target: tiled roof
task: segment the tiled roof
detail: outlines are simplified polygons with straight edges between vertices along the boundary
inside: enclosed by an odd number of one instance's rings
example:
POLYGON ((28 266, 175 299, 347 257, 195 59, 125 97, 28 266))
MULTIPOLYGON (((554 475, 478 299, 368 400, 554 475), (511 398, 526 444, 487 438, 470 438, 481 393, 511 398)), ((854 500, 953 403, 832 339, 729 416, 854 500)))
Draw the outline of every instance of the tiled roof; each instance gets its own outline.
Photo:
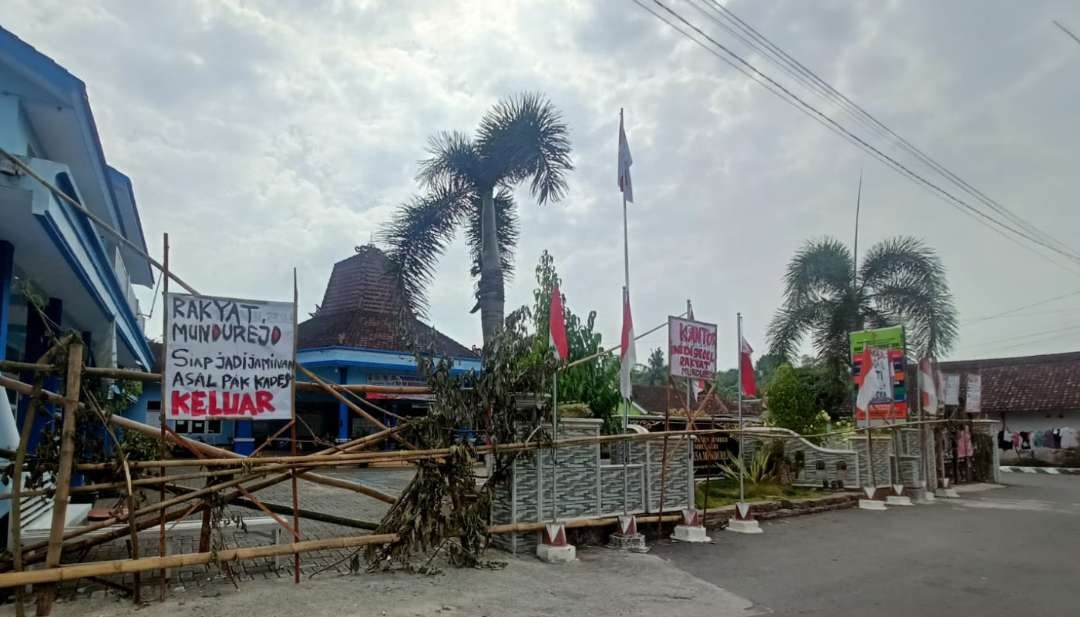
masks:
POLYGON ((415 344, 422 351, 429 351, 441 356, 458 357, 475 357, 476 353, 421 321, 406 310, 389 273, 390 262, 386 255, 375 246, 368 245, 356 248, 356 254, 335 264, 321 304, 314 316, 298 325, 298 347, 302 349, 338 346, 394 351, 413 351, 415 344))
POLYGON ((1042 412, 1076 410, 1080 408, 1080 352, 1009 358, 999 358, 939 363, 938 368, 942 373, 962 373, 964 382, 961 392, 966 388, 966 373, 980 373, 982 381, 982 398, 981 407, 984 412, 1042 412))
MULTIPOLYGON (((667 409, 670 399, 670 407, 671 411, 686 409, 686 393, 683 389, 672 388, 669 396, 668 389, 664 386, 643 385, 635 384, 633 388, 633 402, 650 414, 663 415, 667 409)), ((701 410, 710 415, 727 415, 737 413, 736 405, 714 392, 704 403, 701 410)), ((697 410, 702 401, 695 401, 691 404, 690 409, 697 410)), ((743 412, 752 413, 746 405, 743 412)))

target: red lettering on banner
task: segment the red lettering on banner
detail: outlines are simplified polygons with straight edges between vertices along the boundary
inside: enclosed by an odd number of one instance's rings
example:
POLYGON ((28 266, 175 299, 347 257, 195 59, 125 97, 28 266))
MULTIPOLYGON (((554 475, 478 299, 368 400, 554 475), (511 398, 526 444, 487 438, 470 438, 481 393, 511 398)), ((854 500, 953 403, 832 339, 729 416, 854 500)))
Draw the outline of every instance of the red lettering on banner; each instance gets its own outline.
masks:
POLYGON ((273 397, 272 393, 264 390, 256 391, 256 414, 266 412, 273 412, 275 409, 272 403, 273 397))
POLYGON ((189 405, 190 395, 181 392, 173 391, 171 394, 171 401, 170 408, 172 415, 178 415, 190 413, 189 405))
POLYGON ((202 416, 207 414, 206 406, 206 391, 196 391, 191 393, 191 412, 192 416, 202 416))

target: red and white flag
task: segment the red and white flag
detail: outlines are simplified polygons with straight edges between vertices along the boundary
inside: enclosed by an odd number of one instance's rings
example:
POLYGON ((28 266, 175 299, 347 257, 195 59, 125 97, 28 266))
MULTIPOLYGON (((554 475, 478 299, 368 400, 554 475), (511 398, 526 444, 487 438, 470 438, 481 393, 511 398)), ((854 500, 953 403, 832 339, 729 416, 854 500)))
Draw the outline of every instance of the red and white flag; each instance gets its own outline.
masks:
POLYGON ((619 139, 618 160, 618 185, 624 197, 627 202, 633 203, 633 192, 630 168, 633 162, 623 125, 622 113, 620 111, 619 139))
POLYGON ((620 358, 621 363, 620 376, 620 391, 624 399, 630 399, 632 395, 631 372, 636 363, 635 337, 628 291, 624 286, 623 293, 623 319, 620 358))
POLYGON ((935 379, 936 373, 932 368, 932 364, 930 358, 924 358, 919 363, 919 374, 918 379, 921 398, 922 409, 929 415, 936 415, 939 407, 938 392, 938 386, 935 379))
POLYGON ((753 350, 745 338, 740 338, 740 358, 741 388, 744 396, 748 397, 752 397, 756 396, 756 377, 751 356, 753 350))
POLYGON ((554 350, 554 354, 557 360, 566 361, 569 355, 568 342, 565 326, 564 313, 562 299, 558 284, 553 286, 551 294, 549 316, 549 340, 554 350))

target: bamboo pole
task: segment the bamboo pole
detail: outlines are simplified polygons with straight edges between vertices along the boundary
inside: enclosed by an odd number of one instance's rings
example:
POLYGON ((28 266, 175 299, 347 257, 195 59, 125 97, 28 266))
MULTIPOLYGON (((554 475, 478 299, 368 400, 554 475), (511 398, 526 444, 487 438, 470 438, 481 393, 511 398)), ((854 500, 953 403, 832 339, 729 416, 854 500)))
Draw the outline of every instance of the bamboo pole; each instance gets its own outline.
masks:
MULTIPOLYGON (((302 365, 297 363, 296 368, 313 382, 336 399, 339 402, 344 404, 352 411, 377 427, 381 430, 387 430, 389 427, 382 423, 331 387, 314 373, 302 365)), ((410 449, 416 449, 416 447, 396 433, 391 435, 396 440, 410 449)))
MULTIPOLYGON (((58 566, 60 562, 71 480, 75 446, 76 416, 80 399, 84 347, 81 342, 71 342, 67 347, 67 370, 63 408, 61 435, 58 469, 56 476, 56 490, 53 502, 52 518, 46 557, 46 567, 51 568, 58 566)), ((37 612, 39 616, 46 617, 50 614, 57 590, 54 583, 40 589, 37 600, 37 612)))
MULTIPOLYGON (((350 548, 373 544, 388 544, 398 540, 398 534, 377 534, 297 542, 286 544, 224 550, 213 553, 209 552, 95 562, 21 572, 0 573, 0 588, 31 584, 54 583, 95 576, 103 576, 132 573, 164 568, 174 568, 207 564, 213 562, 228 562, 313 551, 350 548)), ((535 531, 543 528, 544 523, 515 523, 517 524, 492 525, 487 528, 488 533, 495 534, 535 531)), ((582 519, 566 522, 566 528, 598 527, 616 524, 618 520, 615 516, 595 519, 582 519)), ((682 519, 680 514, 640 516, 639 520, 643 522, 673 522, 682 519)))
POLYGON ((321 550, 350 548, 373 544, 385 544, 397 541, 397 534, 378 534, 306 541, 284 544, 206 552, 87 563, 21 572, 0 573, 0 588, 31 584, 55 583, 93 576, 104 576, 207 564, 214 562, 229 562, 321 550))
POLYGON ((114 229, 100 218, 73 198, 50 183, 22 161, 0 147, 0 155, 8 160, 22 171, 48 189, 56 199, 66 203, 80 212, 96 224, 98 229, 113 237, 119 242, 143 257, 166 274, 166 278, 170 277, 191 293, 196 293, 189 285, 177 276, 168 271, 167 266, 163 266, 149 255, 146 250, 128 239, 125 235, 114 229))
MULTIPOLYGON (((135 509, 135 501, 131 475, 126 455, 125 455, 122 462, 125 477, 127 485, 127 508, 129 513, 135 509)), ((135 518, 128 517, 131 548, 130 555, 132 559, 140 559, 140 550, 138 532, 135 525, 135 518)), ((133 576, 133 600, 137 607, 141 603, 141 574, 137 572, 133 576)))
MULTIPOLYGON (((23 566, 21 539, 21 494, 23 470, 30 435, 33 429, 34 417, 41 399, 40 395, 42 391, 41 378, 39 376, 38 383, 34 386, 24 419, 15 458, 15 466, 12 476, 11 535, 13 558, 13 568, 15 572, 21 571, 23 566)), ((24 617, 24 586, 20 585, 16 590, 16 617, 24 617)), ((46 356, 52 354, 51 350, 46 356)))

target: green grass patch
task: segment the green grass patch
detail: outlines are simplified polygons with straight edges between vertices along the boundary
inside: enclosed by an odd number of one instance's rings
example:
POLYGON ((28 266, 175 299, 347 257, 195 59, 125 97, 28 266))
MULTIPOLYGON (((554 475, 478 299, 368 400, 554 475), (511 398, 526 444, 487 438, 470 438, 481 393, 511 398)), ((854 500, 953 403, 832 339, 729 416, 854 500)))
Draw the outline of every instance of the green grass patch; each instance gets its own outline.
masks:
MULTIPOLYGON (((765 481, 754 484, 748 483, 745 486, 746 501, 751 502, 771 501, 782 499, 795 499, 819 496, 822 492, 816 489, 783 485, 777 482, 765 481)), ((696 491, 696 504, 698 508, 704 508, 706 492, 708 490, 708 504, 710 508, 736 504, 739 498, 739 484, 737 479, 725 478, 712 480, 698 484, 696 491)))

